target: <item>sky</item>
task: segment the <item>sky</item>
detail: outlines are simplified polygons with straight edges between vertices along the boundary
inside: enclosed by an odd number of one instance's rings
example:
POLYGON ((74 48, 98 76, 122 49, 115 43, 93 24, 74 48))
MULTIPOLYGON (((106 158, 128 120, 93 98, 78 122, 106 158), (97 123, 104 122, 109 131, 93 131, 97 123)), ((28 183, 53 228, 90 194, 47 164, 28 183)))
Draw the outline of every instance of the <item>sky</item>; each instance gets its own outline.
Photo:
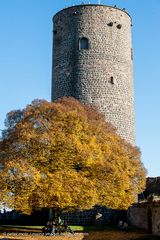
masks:
MULTIPOLYGON (((12 110, 24 108, 28 104, 34 99, 45 99, 50 101, 51 97, 51 75, 52 53, 52 18, 55 13, 64 8, 82 3, 89 3, 89 1, 69 0, 0 0, 0 129, 4 129, 4 122, 6 113, 12 110)), ((116 5, 120 8, 126 8, 132 18, 133 22, 132 36, 134 57, 134 75, 135 97, 136 127, 136 142, 142 153, 142 160, 148 171, 148 176, 153 177, 160 176, 160 90, 160 66, 159 62, 160 52, 160 0, 101 0, 101 4, 113 6, 116 5)), ((90 0, 90 3, 99 3, 95 1, 90 0)))

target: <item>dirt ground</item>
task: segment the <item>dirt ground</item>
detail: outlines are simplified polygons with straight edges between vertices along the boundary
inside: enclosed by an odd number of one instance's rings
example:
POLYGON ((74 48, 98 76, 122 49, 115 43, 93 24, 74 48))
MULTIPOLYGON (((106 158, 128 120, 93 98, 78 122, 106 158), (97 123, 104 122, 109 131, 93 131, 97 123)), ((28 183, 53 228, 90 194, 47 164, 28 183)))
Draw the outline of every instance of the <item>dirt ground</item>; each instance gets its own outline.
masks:
MULTIPOLYGON (((103 232, 90 232, 89 234, 87 233, 75 233, 75 235, 70 234, 63 236, 43 236, 39 234, 36 235, 36 233, 31 235, 28 235, 24 233, 4 233, 0 235, 0 240, 10 240, 8 239, 17 240, 53 240, 72 240, 70 239, 77 240, 137 240, 137 239, 142 237, 143 239, 144 240, 146 235, 145 233, 128 232, 124 231, 107 231, 103 232)), ((148 237, 145 238, 148 239, 148 237)))

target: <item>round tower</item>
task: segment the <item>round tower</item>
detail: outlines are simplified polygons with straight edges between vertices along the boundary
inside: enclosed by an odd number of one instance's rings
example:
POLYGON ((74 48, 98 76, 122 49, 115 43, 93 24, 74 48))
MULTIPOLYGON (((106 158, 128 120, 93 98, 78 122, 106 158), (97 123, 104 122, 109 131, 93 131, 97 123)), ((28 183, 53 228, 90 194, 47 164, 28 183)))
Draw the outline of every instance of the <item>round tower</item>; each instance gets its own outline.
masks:
POLYGON ((85 103, 96 105, 105 115, 106 120, 114 125, 121 136, 133 145, 135 144, 134 106, 133 66, 131 35, 131 17, 123 10, 109 6, 90 4, 88 5, 80 5, 71 7, 64 9, 56 14, 53 19, 54 26, 53 31, 53 56, 52 79, 52 101, 65 96, 72 96, 85 103))

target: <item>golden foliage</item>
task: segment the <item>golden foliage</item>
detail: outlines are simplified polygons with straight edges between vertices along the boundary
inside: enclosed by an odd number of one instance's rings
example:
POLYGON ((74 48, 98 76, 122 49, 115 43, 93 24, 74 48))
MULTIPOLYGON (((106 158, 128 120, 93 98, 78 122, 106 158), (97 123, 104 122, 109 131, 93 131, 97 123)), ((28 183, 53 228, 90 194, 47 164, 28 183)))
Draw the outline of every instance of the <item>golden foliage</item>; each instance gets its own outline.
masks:
POLYGON ((127 209, 135 200, 136 195, 144 189, 145 185, 145 170, 140 160, 140 154, 139 150, 122 139, 111 125, 105 121, 104 116, 91 106, 81 104, 76 100, 72 98, 64 98, 54 103, 50 103, 44 100, 35 100, 22 111, 13 111, 8 114, 6 122, 8 127, 4 134, 4 139, 0 143, 0 162, 4 167, 0 172, 1 200, 10 207, 28 214, 36 207, 56 207, 66 209, 83 209, 90 208, 96 204, 104 205, 110 208, 121 209, 127 209))

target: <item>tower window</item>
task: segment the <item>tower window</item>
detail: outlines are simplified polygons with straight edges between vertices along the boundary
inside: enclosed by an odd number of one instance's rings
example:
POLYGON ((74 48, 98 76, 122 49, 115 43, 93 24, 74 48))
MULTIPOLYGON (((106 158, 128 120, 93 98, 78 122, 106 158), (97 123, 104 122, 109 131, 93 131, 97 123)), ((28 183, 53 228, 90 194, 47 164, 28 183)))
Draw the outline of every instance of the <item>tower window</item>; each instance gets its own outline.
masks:
POLYGON ((114 82, 114 79, 112 75, 110 78, 110 82, 113 86, 114 82))
POLYGON ((109 22, 107 25, 111 27, 113 26, 113 22, 109 22))
POLYGON ((131 60, 133 60, 133 49, 131 47, 131 60))
POLYGON ((83 37, 84 38, 79 39, 79 50, 86 49, 90 48, 89 47, 89 43, 87 38, 83 37))
POLYGON ((78 11, 76 11, 72 13, 74 14, 72 15, 78 15, 78 11))
POLYGON ((122 27, 121 23, 120 25, 119 23, 117 26, 118 29, 121 29, 122 27))

